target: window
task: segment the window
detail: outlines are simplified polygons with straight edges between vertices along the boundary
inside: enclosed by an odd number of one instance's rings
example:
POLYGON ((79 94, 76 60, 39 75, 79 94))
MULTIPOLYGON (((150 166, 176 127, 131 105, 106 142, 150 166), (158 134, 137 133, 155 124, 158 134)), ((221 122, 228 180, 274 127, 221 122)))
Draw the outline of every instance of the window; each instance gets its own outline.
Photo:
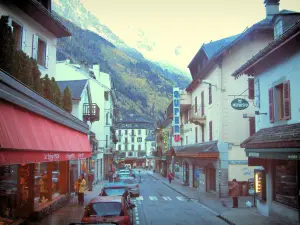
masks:
POLYGON ((188 122, 188 112, 186 112, 188 111, 184 112, 184 124, 187 124, 188 122))
POLYGON ((128 130, 125 130, 125 135, 129 134, 128 133, 128 130))
POLYGON ((137 140, 137 142, 142 142, 142 137, 138 137, 137 140))
POLYGON ((197 95, 195 98, 195 106, 194 104, 195 110, 194 108, 195 111, 193 112, 197 113, 197 106, 198 108, 197 103, 197 95))
POLYGON ((255 134, 255 128, 256 130, 255 125, 255 117, 250 117, 249 120, 249 133, 251 137, 253 134, 255 134))
POLYGON ((48 163, 38 163, 36 164, 35 165, 35 177, 34 175, 35 185, 34 198, 35 204, 34 208, 37 209, 39 208, 46 203, 46 200, 44 199, 49 199, 49 192, 51 191, 48 191, 49 186, 48 183, 48 174, 49 176, 48 169, 48 163))
POLYGON ((129 150, 128 149, 127 143, 125 146, 125 151, 129 150))
POLYGON ((131 148, 132 151, 134 151, 134 145, 132 145, 131 148))
POLYGON ((12 32, 13 30, 13 38, 14 36, 16 50, 20 50, 22 49, 22 45, 25 45, 25 43, 23 43, 23 38, 26 38, 24 37, 23 36, 23 29, 19 24, 14 21, 10 22, 12 23, 11 25, 13 29, 12 32))
POLYGON ((108 135, 106 135, 106 148, 108 148, 108 135))
POLYGON ((254 99, 254 78, 249 78, 248 81, 248 98, 252 100, 254 99))
POLYGON ((109 99, 109 92, 107 91, 105 91, 104 94, 105 101, 108 101, 109 99))
POLYGON ((209 139, 210 141, 213 140, 213 136, 212 127, 212 121, 210 121, 209 124, 209 139))
POLYGON ((126 145, 128 142, 128 138, 126 136, 125 141, 126 145))
POLYGON ((109 113, 106 113, 106 125, 109 125, 109 113))
POLYGON ((36 35, 33 35, 33 50, 32 57, 37 60, 38 64, 47 68, 48 66, 48 46, 46 42, 36 35))
POLYGON ((138 133, 138 135, 141 135, 141 130, 139 128, 138 133))
POLYGON ((204 133, 204 125, 201 125, 202 141, 202 144, 205 140, 203 139, 205 138, 204 133))
POLYGON ((294 208, 299 208, 298 197, 298 191, 297 176, 300 176, 296 173, 299 173, 299 169, 297 169, 297 163, 299 163, 299 161, 295 160, 276 160, 275 169, 275 191, 274 195, 275 201, 276 201, 294 208))
POLYGON ((204 91, 202 91, 201 94, 201 114, 203 117, 205 113, 204 110, 204 91))
POLYGON ((135 135, 135 133, 133 129, 131 133, 133 135, 131 136, 135 135))
POLYGON ((186 146, 188 143, 188 136, 186 136, 186 146))
POLYGON ((118 150, 121 151, 121 145, 118 145, 118 150))
POLYGON ((128 156, 133 156, 133 153, 132 152, 128 152, 128 156))
POLYGON ((198 143, 198 129, 199 128, 195 127, 195 143, 198 143))
POLYGON ((131 141, 134 142, 135 140, 135 138, 133 136, 131 141))
POLYGON ((289 81, 286 81, 274 87, 269 89, 269 117, 271 124, 275 121, 284 120, 289 120, 291 117, 290 95, 290 85, 289 81))
POLYGON ((138 150, 141 151, 141 145, 138 145, 138 150))
POLYGON ((121 130, 118 131, 118 132, 121 137, 121 130))
POLYGON ((213 85, 209 84, 209 104, 212 104, 212 86, 213 85))

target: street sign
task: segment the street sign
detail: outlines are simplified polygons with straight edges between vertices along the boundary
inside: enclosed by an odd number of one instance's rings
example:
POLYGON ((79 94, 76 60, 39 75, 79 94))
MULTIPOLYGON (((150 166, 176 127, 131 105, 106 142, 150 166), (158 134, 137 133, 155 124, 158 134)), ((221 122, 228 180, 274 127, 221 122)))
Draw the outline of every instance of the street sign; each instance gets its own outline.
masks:
POLYGON ((249 107, 249 102, 245 99, 241 98, 238 98, 234 99, 231 103, 232 108, 233 108, 237 110, 243 110, 249 107))
POLYGON ((179 142, 180 140, 180 92, 178 87, 173 87, 173 128, 174 140, 175 142, 179 142))

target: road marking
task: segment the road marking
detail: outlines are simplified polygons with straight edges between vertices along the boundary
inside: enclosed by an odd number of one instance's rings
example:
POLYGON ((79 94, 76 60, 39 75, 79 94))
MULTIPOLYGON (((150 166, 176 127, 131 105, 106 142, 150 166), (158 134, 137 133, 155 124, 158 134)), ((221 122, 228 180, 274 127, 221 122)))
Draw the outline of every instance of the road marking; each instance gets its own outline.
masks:
POLYGON ((211 209, 205 206, 200 203, 197 204, 199 204, 204 208, 209 211, 216 215, 217 216, 221 215, 215 211, 214 211, 211 209))
POLYGON ((156 196, 149 196, 150 200, 158 200, 156 196))
POLYGON ((163 199, 166 200, 173 200, 169 197, 167 197, 163 196, 163 199))
POLYGON ((185 198, 181 196, 177 196, 176 198, 180 201, 186 201, 186 199, 185 198))
POLYGON ((140 196, 135 199, 137 200, 144 200, 143 197, 144 196, 140 196))

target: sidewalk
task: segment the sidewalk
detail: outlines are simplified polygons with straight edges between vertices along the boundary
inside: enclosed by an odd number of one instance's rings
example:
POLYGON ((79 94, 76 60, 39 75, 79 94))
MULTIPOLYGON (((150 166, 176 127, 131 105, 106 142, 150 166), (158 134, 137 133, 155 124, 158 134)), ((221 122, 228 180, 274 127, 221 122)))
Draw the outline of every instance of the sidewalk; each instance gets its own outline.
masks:
POLYGON ((77 196, 72 197, 66 205, 48 216, 39 221, 35 221, 35 222, 28 221, 28 225, 37 225, 41 224, 46 225, 51 225, 68 224, 74 222, 80 222, 84 211, 84 207, 87 203, 95 197, 98 196, 104 184, 109 182, 105 180, 100 182, 94 186, 92 191, 86 191, 84 197, 85 203, 83 207, 78 204, 77 196))
POLYGON ((217 216, 224 220, 228 223, 234 225, 251 225, 255 224, 264 225, 282 225, 286 224, 286 223, 264 216, 258 213, 256 208, 248 208, 245 203, 249 200, 252 204, 254 199, 250 196, 243 196, 239 197, 239 208, 237 209, 232 208, 232 198, 219 198, 215 196, 211 193, 204 192, 200 194, 200 199, 197 190, 197 189, 185 186, 184 187, 176 177, 170 185, 166 177, 161 176, 159 173, 148 172, 148 174, 158 180, 161 180, 163 184, 164 184, 173 190, 179 193, 187 198, 197 200, 201 204, 207 207, 215 212, 217 216))

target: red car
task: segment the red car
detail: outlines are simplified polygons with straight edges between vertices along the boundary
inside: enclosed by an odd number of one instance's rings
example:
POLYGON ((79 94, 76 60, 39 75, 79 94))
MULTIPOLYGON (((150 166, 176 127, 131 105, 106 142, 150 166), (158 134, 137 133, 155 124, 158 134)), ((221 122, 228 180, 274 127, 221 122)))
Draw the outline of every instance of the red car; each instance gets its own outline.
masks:
POLYGON ((83 217, 81 221, 90 223, 105 222, 112 222, 117 223, 121 225, 133 225, 133 216, 132 209, 136 207, 135 205, 127 202, 124 197, 120 196, 97 196, 85 207, 85 211, 83 217))

